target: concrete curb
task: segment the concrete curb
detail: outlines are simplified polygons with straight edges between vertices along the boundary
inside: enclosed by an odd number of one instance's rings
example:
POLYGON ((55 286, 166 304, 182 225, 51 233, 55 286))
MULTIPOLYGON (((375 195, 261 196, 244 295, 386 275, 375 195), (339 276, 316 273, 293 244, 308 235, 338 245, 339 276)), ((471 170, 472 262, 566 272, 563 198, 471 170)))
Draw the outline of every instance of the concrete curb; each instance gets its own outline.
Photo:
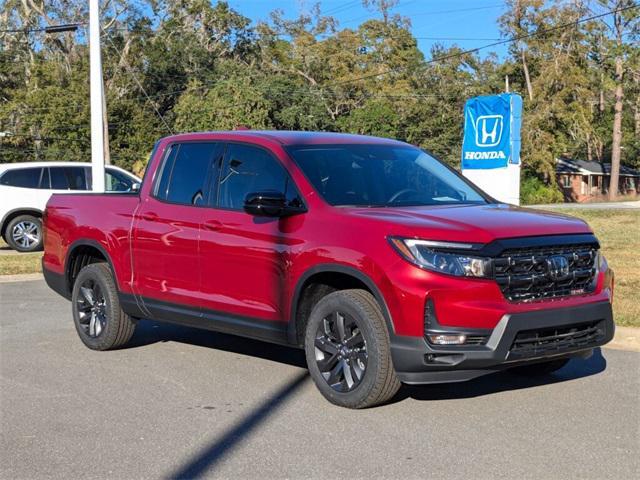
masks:
POLYGON ((21 282, 30 281, 43 280, 43 276, 42 273, 28 273, 26 274, 0 275, 0 283, 4 283, 21 282))
POLYGON ((630 327, 616 326, 614 338, 610 343, 605 346, 605 348, 609 348, 616 349, 640 352, 640 328, 630 327))
MULTIPOLYGON (((616 329, 614 339, 604 347, 609 348, 629 351, 640 352, 640 328, 634 327, 630 327, 616 326, 616 329)), ((0 275, 0 283, 22 282, 43 280, 43 275, 40 273, 32 273, 30 274, 0 275)))

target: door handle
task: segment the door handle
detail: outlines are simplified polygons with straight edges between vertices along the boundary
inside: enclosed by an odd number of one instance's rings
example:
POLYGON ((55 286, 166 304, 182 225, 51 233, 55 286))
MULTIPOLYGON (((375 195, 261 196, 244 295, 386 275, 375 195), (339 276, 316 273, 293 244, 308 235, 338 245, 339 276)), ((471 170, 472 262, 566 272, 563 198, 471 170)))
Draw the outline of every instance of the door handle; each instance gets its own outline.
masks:
POLYGON ((147 212, 149 213, 143 213, 141 216, 143 220, 149 221, 153 222, 158 220, 158 216, 156 213, 152 212, 147 212))
POLYGON ((222 224, 220 221, 216 220, 208 220, 203 223, 203 228, 210 231, 218 231, 222 228, 222 224))

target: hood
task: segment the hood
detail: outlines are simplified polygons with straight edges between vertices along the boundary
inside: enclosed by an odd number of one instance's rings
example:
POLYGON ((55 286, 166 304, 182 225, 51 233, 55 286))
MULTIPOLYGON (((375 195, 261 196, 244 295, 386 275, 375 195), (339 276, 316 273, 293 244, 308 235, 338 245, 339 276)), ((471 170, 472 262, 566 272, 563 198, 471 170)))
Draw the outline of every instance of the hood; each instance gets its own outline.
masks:
POLYGON ((387 230, 389 235, 416 237, 435 240, 481 243, 487 243, 495 239, 534 236, 592 233, 585 221, 565 215, 503 204, 489 204, 485 205, 456 205, 415 207, 367 208, 348 208, 348 214, 377 220, 393 226, 387 230))

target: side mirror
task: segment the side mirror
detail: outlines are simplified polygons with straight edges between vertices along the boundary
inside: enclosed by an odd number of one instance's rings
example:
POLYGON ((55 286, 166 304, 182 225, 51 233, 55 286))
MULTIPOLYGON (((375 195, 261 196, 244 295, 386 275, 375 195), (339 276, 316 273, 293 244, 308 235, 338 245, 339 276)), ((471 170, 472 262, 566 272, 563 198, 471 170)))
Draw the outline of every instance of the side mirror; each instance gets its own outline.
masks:
POLYGON ((248 213, 255 216, 276 217, 281 217, 307 211, 302 207, 296 207, 287 205, 286 197, 283 193, 275 191, 262 191, 250 193, 246 196, 244 204, 244 210, 248 213))
POLYGON ((136 182, 132 184, 131 187, 130 191, 136 193, 140 191, 141 184, 137 182, 136 182))

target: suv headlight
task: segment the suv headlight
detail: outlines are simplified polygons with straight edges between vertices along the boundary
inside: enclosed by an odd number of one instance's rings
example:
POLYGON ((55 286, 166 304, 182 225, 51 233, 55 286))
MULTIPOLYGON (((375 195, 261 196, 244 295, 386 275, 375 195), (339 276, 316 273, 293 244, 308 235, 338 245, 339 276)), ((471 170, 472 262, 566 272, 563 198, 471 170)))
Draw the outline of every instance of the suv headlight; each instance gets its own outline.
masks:
POLYGON ((422 268, 435 272, 458 276, 477 277, 483 278, 490 277, 492 273, 491 259, 463 254, 451 251, 473 249, 476 245, 461 243, 432 241, 415 239, 391 237, 390 242, 399 254, 408 261, 422 268))

